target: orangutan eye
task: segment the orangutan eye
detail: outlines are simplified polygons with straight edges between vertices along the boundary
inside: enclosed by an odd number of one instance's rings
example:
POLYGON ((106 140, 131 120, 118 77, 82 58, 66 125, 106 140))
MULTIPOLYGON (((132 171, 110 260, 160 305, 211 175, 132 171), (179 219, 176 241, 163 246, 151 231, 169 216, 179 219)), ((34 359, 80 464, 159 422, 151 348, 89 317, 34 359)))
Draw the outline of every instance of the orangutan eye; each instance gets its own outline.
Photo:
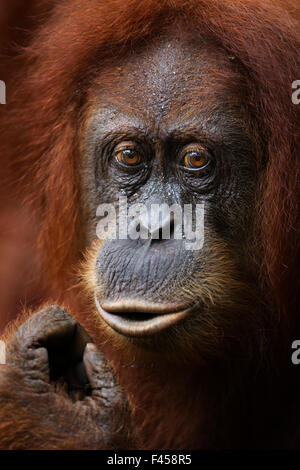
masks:
POLYGON ((183 156, 181 160, 181 165, 184 169, 191 170, 200 170, 204 168, 208 165, 210 160, 207 152, 202 146, 198 145, 190 149, 186 148, 183 153, 183 156))
POLYGON ((125 167, 134 167, 139 165, 142 161, 142 157, 140 153, 135 149, 130 147, 123 144, 121 148, 121 146, 117 147, 117 148, 114 155, 117 163, 125 167))
POLYGON ((200 168, 204 167, 207 163, 207 159, 205 155, 197 152, 189 152, 185 154, 184 159, 184 165, 188 168, 200 168))

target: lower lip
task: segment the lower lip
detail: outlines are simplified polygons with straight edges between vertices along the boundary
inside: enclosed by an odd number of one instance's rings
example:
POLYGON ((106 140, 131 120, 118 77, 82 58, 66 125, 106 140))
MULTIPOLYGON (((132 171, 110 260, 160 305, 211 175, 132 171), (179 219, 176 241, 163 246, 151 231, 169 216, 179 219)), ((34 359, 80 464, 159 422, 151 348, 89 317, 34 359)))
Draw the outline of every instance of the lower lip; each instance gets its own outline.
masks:
POLYGON ((150 336, 165 330, 178 323, 191 314, 193 307, 187 308, 177 312, 160 314, 153 316, 148 320, 138 321, 131 320, 105 310, 101 306, 96 296, 95 299, 96 306, 104 321, 113 329, 119 333, 128 336, 135 337, 150 336))

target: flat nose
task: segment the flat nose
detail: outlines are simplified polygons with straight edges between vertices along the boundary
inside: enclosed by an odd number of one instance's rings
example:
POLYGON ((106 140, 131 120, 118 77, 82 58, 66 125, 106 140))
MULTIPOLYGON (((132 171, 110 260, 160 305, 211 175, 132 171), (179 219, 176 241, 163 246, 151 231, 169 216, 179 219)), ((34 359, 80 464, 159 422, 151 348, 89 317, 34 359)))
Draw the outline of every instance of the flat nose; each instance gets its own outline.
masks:
POLYGON ((141 229, 147 230, 149 233, 151 238, 156 239, 160 239, 169 238, 173 230, 174 219, 174 215, 170 211, 168 207, 164 207, 156 208, 154 204, 151 208, 149 208, 145 211, 139 216, 139 222, 141 229))
POLYGON ((134 240, 139 238, 143 239, 168 240, 173 236, 174 230, 174 213, 169 208, 167 204, 163 205, 157 204, 151 204, 150 206, 144 207, 142 211, 135 215, 134 219, 129 223, 128 230, 129 239, 130 238, 134 240))

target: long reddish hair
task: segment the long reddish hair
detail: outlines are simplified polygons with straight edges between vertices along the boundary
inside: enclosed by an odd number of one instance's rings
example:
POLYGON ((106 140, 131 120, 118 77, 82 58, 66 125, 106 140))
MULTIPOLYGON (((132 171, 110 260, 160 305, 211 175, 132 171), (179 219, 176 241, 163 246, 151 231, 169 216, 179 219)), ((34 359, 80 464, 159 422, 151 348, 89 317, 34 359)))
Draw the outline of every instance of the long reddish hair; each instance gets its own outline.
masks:
POLYGON ((206 35, 222 46, 242 64, 247 71, 250 95, 262 134, 267 143, 266 155, 267 167, 262 184, 262 192, 257 211, 260 224, 259 237, 263 242, 262 282, 267 285, 276 311, 282 314, 295 310, 298 304, 296 282, 299 263, 298 221, 298 197, 300 138, 300 107, 292 103, 292 82, 300 77, 300 5, 298 0, 129 0, 85 0, 68 0, 60 2, 42 0, 30 2, 38 16, 33 34, 22 34, 17 48, 15 43, 7 40, 1 54, 10 58, 4 62, 10 73, 7 78, 8 104, 1 108, 1 134, 0 149, 2 161, 9 169, 10 188, 17 187, 23 200, 30 203, 40 228, 36 249, 41 253, 44 269, 41 276, 52 289, 52 294, 58 297, 70 286, 72 275, 69 267, 77 264, 83 246, 82 233, 79 221, 79 145, 78 138, 81 121, 81 111, 88 85, 104 64, 109 64, 112 56, 121 55, 142 41, 149 41, 164 28, 180 19, 197 36, 206 35))

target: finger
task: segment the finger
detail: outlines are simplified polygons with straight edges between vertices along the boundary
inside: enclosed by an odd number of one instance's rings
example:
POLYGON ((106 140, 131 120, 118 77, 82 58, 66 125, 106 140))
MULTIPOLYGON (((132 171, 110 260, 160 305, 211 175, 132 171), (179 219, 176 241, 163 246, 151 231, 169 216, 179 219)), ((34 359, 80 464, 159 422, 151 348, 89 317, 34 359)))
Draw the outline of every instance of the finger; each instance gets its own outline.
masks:
POLYGON ((100 400, 108 406, 112 406, 121 399, 121 391, 111 368, 103 354, 93 343, 87 343, 84 353, 83 360, 86 371, 92 390, 92 397, 100 400))
POLYGON ((68 340, 74 333, 76 326, 76 321, 64 310, 56 306, 52 306, 44 309, 30 317, 17 331, 7 347, 7 364, 8 364, 23 371, 24 381, 39 390, 45 389, 45 384, 49 384, 49 368, 48 353, 47 349, 49 346, 54 347, 63 340, 68 340))

